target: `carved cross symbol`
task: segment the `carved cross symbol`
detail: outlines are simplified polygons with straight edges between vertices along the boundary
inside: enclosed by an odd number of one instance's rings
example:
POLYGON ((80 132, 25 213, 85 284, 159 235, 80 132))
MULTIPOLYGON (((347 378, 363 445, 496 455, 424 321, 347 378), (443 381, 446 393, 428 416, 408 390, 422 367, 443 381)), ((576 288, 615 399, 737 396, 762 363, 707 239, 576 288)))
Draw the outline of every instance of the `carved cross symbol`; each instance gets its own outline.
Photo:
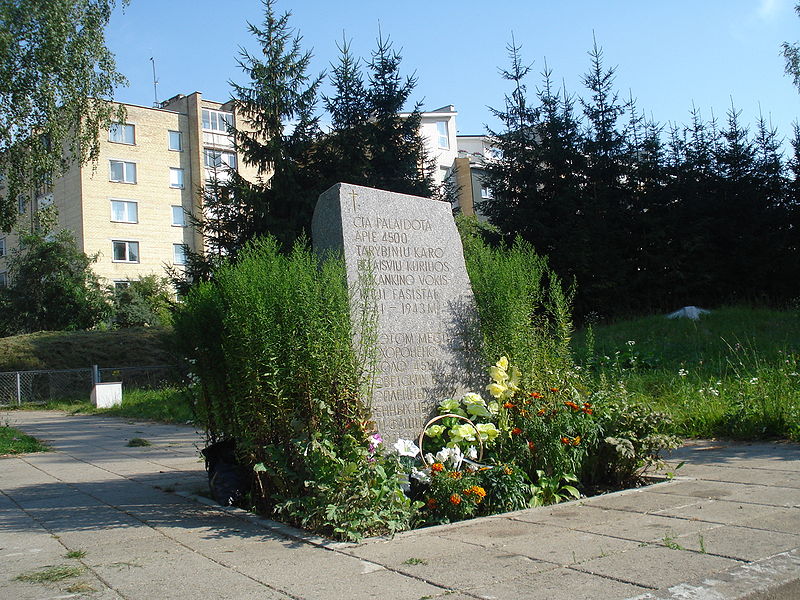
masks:
POLYGON ((353 206, 353 210, 355 213, 356 209, 356 201, 357 193, 354 191, 356 190, 351 190, 353 206))

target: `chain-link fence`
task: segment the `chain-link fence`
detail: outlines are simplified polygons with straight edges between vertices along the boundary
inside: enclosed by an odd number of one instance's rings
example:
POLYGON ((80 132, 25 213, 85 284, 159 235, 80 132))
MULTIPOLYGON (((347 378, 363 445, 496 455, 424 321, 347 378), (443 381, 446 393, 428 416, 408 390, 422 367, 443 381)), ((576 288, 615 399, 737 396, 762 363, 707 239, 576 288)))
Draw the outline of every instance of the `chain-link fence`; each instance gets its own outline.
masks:
POLYGON ((180 379, 177 369, 169 366, 149 366, 147 367, 120 367, 100 368, 96 367, 64 370, 44 370, 5 372, 0 373, 0 405, 31 403, 43 403, 51 401, 79 398, 88 399, 95 382, 123 382, 123 389, 157 389, 178 383, 180 379))

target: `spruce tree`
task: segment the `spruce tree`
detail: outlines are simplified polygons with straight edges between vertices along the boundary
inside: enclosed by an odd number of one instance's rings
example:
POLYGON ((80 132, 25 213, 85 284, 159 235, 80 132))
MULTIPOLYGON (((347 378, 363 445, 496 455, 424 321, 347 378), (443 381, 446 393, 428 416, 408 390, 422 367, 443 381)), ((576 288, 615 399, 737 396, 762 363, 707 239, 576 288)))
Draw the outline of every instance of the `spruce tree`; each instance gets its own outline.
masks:
POLYGON ((370 169, 367 179, 367 186, 430 198, 435 193, 432 172, 420 133, 421 116, 419 103, 409 114, 400 114, 417 84, 413 76, 402 78, 399 68, 403 57, 393 49, 391 41, 380 34, 368 65, 368 82, 367 95, 370 118, 365 127, 367 142, 369 146, 370 169))
POLYGON ((541 148, 536 129, 538 118, 537 111, 530 107, 525 81, 533 66, 524 64, 521 54, 521 47, 513 40, 506 46, 511 67, 500 71, 502 78, 511 83, 512 91, 505 95, 505 105, 503 109, 490 109, 503 126, 501 131, 488 131, 501 158, 486 162, 484 184, 492 190, 491 198, 482 201, 477 209, 507 236, 519 235, 538 245, 539 240, 533 241, 538 229, 536 207, 537 189, 541 182, 541 148))
POLYGON ((260 47, 260 53, 251 53, 242 48, 238 64, 250 80, 244 84, 231 82, 237 114, 243 122, 238 124, 234 133, 237 147, 245 163, 256 167, 262 181, 250 184, 235 178, 228 192, 243 209, 240 215, 242 222, 237 229, 243 236, 231 250, 236 250, 242 242, 257 235, 271 233, 288 245, 309 227, 316 196, 320 191, 319 180, 312 171, 314 160, 314 146, 319 136, 318 123, 315 109, 321 76, 311 78, 307 72, 312 53, 301 50, 301 38, 289 26, 290 13, 276 14, 274 0, 261 0, 264 7, 264 19, 261 26, 247 25, 260 47))

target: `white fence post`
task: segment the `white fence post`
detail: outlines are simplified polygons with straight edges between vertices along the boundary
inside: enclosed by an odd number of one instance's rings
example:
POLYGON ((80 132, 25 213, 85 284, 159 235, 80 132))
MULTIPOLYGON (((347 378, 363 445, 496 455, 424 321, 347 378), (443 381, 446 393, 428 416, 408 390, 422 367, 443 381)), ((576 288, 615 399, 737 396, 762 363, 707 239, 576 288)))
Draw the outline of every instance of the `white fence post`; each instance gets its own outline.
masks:
POLYGON ((21 376, 20 372, 16 372, 16 377, 17 397, 18 405, 22 405, 21 383, 21 376))

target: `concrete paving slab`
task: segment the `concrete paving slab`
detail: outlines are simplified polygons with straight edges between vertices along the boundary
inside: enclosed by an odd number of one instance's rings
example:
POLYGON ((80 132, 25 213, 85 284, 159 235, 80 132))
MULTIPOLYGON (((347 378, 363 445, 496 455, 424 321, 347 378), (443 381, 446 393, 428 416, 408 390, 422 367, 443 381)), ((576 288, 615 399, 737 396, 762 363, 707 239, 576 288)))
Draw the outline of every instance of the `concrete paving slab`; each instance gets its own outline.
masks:
MULTIPOLYGON (((283 551, 259 556, 242 556, 235 566, 237 571, 301 598, 336 598, 356 600, 378 598, 385 599, 389 593, 396 598, 418 599, 424 596, 441 594, 449 588, 419 578, 407 576, 388 569, 377 563, 331 551, 301 545, 290 552, 283 551)), ((219 559, 227 562, 228 557, 219 559)))
POLYGON ((785 531, 789 533, 800 533, 800 509, 791 509, 723 500, 707 500, 696 504, 679 508, 663 510, 660 514, 699 521, 730 525, 745 525, 770 529, 770 523, 774 526, 776 531, 785 531))
POLYGON ((671 494, 677 494, 705 499, 720 499, 731 501, 775 506, 800 507, 800 489, 770 485, 702 480, 704 481, 677 481, 668 486, 659 486, 652 491, 656 493, 671 494))
POLYGON ((577 564, 595 558, 635 549, 639 546, 639 542, 624 540, 612 537, 540 524, 533 527, 528 523, 508 520, 508 523, 477 524, 443 532, 441 536, 448 539, 471 541, 487 548, 501 549, 509 554, 516 554, 562 566, 577 564), (493 529, 499 530, 500 534, 496 535, 493 529))
POLYGON ((520 579, 487 587, 469 590, 475 597, 487 600, 575 600, 579 599, 606 600, 620 600, 629 598, 642 592, 643 588, 641 587, 586 573, 564 568, 559 568, 539 574, 535 579, 524 580, 520 579))
POLYGON ((742 565, 740 561, 683 550, 652 546, 643 546, 634 551, 598 558, 581 564, 572 568, 585 572, 656 589, 671 586, 696 577, 706 576, 742 565))
POLYGON ((783 487, 800 488, 800 472, 738 466, 711 466, 703 464, 688 464, 679 470, 680 477, 687 477, 696 478, 708 481, 722 481, 736 483, 743 483, 767 485, 772 485, 783 487))
POLYGON ((641 513, 658 513, 662 510, 687 506, 699 503, 701 500, 692 496, 682 496, 671 491, 671 489, 662 485, 659 493, 652 491, 652 486, 629 491, 630 492, 608 494, 592 498, 591 507, 641 513))
POLYGON ((800 535, 735 526, 720 526, 695 534, 690 534, 679 536, 674 539, 675 543, 687 549, 704 552, 710 554, 745 561, 755 561, 767 556, 771 556, 800 547, 800 535))
POLYGON ((555 565, 536 560, 524 555, 511 552, 504 548, 487 547, 432 535, 422 535, 399 540, 392 540, 385 542, 372 542, 344 552, 378 563, 391 569, 445 588, 460 590, 481 586, 493 585, 502 581, 530 577, 542 571, 553 569, 555 565), (476 563, 480 563, 481 569, 475 569, 476 563))
POLYGON ((668 538, 673 538, 681 535, 698 533, 714 525, 707 523, 652 514, 640 514, 616 511, 617 518, 610 521, 597 524, 589 522, 580 525, 579 530, 639 542, 654 542, 668 538))

